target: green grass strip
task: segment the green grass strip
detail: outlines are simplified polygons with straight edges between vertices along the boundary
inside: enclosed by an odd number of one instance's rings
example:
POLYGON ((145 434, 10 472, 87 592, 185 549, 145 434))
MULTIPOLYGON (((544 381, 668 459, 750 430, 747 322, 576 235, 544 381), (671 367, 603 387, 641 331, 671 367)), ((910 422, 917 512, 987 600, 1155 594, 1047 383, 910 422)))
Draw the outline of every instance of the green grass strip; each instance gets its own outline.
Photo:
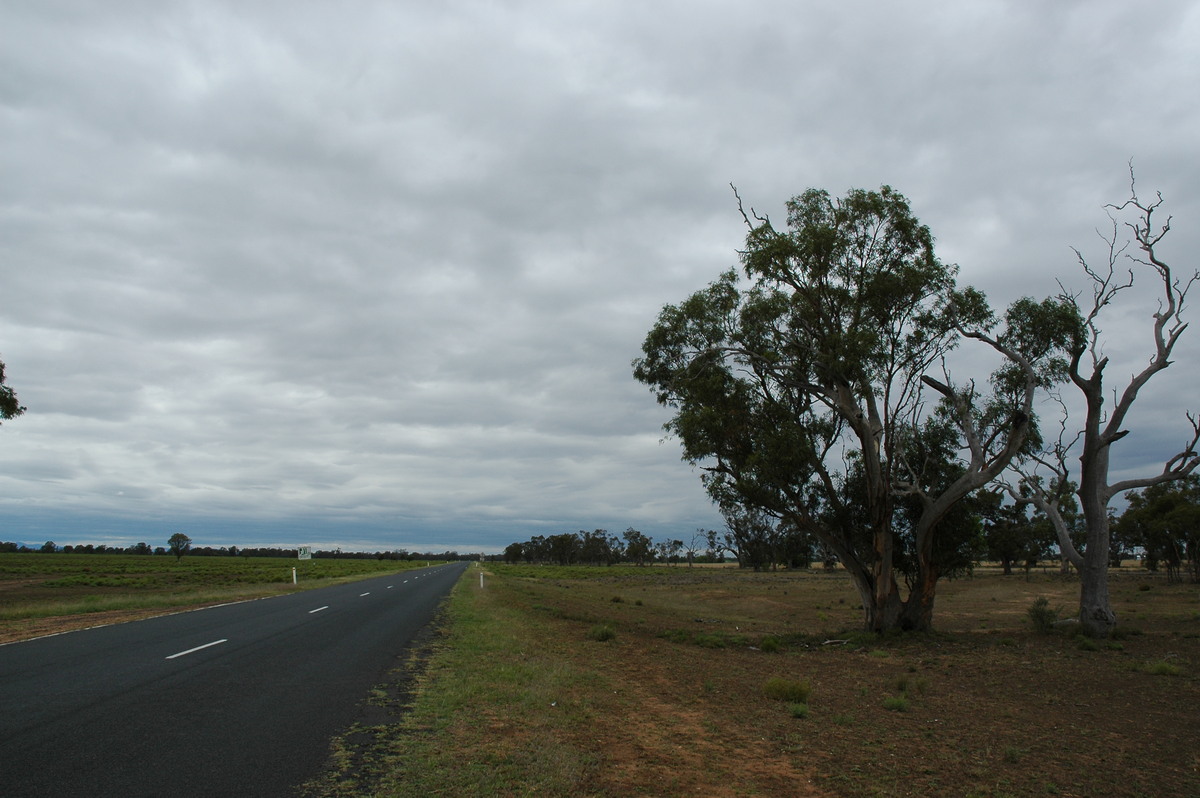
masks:
POLYGON ((417 795, 491 796, 502 795, 590 795, 588 785, 599 764, 597 756, 570 743, 568 731, 586 727, 593 710, 586 697, 599 683, 602 677, 556 659, 545 650, 549 626, 559 622, 511 602, 503 579, 489 576, 481 590, 477 569, 469 569, 453 591, 446 605, 442 637, 426 664, 412 706, 396 725, 374 728, 369 767, 350 767, 351 755, 342 758, 347 767, 330 773, 318 784, 309 785, 304 796, 378 796, 382 798, 417 795))

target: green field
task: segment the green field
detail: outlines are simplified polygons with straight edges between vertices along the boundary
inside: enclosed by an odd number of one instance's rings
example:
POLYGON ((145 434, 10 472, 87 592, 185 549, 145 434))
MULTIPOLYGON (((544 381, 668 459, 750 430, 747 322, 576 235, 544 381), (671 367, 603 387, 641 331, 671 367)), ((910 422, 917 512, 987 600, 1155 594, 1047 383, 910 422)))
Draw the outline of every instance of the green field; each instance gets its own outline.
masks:
POLYGON ((31 620, 40 619, 35 631, 44 632, 88 624, 88 616, 104 613, 127 612, 139 613, 254 597, 327 585, 339 580, 352 579, 424 566, 426 561, 359 559, 316 559, 301 561, 290 558, 186 556, 179 560, 169 555, 0 553, 0 639, 14 639, 35 628, 31 620), (295 567, 298 584, 291 584, 295 567))

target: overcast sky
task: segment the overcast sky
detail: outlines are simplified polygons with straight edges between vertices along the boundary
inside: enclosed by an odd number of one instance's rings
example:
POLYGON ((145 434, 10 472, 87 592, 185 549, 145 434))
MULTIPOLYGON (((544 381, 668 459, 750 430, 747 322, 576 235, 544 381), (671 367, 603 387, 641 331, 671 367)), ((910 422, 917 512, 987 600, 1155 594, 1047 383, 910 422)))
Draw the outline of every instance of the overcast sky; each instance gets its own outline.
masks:
MULTIPOLYGON (((629 367, 660 308, 701 288, 735 262, 745 232, 729 183, 757 210, 781 218, 784 201, 808 188, 897 187, 938 239, 939 253, 999 306, 1022 294, 1051 295, 1058 280, 1083 288, 1071 245, 1096 254, 1105 203, 1126 198, 1132 157, 1141 194, 1163 193, 1176 226, 1162 254, 1189 270, 1200 247, 1200 4, 1193 2, 616 2, 71 2, 0 0, 0 358, 28 414, 0 426, 0 540, 161 544, 181 530, 199 545, 337 545, 347 549, 494 550, 535 534, 635 527, 658 539, 721 525, 675 441, 661 441, 667 416, 629 367)), ((1179 366, 1152 385, 1117 467, 1179 447, 1186 409, 1197 410, 1199 329, 1179 347, 1179 366)), ((1149 303, 1123 305, 1105 326, 1115 360, 1147 358, 1149 303)))

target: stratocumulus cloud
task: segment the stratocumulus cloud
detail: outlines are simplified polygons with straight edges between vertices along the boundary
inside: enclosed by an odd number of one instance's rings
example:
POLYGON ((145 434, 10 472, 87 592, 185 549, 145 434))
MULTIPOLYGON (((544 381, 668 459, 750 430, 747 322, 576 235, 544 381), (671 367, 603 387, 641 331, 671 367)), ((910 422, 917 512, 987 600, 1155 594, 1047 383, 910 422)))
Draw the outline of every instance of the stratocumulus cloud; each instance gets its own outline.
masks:
MULTIPOLYGON (((0 428, 0 539, 140 540, 184 527, 199 544, 335 542, 366 548, 493 549, 534 534, 604 527, 680 537, 720 522, 674 442, 660 442, 666 415, 628 368, 661 305, 680 300, 735 263, 744 230, 729 184, 761 212, 780 215, 785 199, 808 188, 897 187, 938 237, 940 253, 997 303, 1081 283, 1070 246, 1094 247, 1105 203, 1125 198, 1131 157, 1145 189, 1162 191, 1177 221, 1167 254, 1185 265, 1200 236, 1195 147, 1200 115, 1188 89, 1200 82, 1195 3, 1159 3, 1149 12, 1121 2, 1037 4, 717 3, 262 3, 161 4, 118 0, 98 5, 11 4, 0 32, 0 234, 5 258, 0 353, 28 414, 0 428)), ((1195 371, 1176 369, 1155 385, 1145 410, 1146 437, 1129 462, 1175 440, 1184 397, 1197 395, 1195 371)), ((1131 308, 1107 327, 1115 362, 1139 363, 1149 305, 1131 308)))

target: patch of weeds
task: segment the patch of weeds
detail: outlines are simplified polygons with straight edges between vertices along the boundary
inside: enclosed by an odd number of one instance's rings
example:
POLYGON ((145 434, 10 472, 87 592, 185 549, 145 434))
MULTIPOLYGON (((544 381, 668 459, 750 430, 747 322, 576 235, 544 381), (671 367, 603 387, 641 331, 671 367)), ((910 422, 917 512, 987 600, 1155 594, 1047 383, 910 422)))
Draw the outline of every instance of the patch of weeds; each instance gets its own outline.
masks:
POLYGON ((1076 647, 1082 651, 1099 651, 1101 648, 1100 643, 1094 639, 1084 636, 1079 636, 1076 640, 1076 647))
POLYGON ((728 647, 728 641, 726 637, 718 634, 696 634, 693 638, 693 642, 700 647, 718 649, 728 647))
POLYGON ((1110 639, 1105 642, 1104 646, 1107 650, 1120 651, 1124 650, 1124 646, 1122 642, 1110 639))
POLYGON ((768 653, 777 653, 781 648, 780 641, 776 637, 768 635, 764 637, 760 640, 758 648, 762 651, 768 653))
POLYGON ((1002 646, 1009 647, 1017 647, 1017 642, 1014 638, 1004 637, 997 640, 997 644, 1002 646))
POLYGON ((1018 764, 1021 760, 1024 754, 1023 750, 1015 746, 1008 746, 1004 749, 1003 756, 1003 761, 1008 764, 1018 764))
POLYGON ((634 603, 635 603, 635 606, 643 606, 643 601, 640 599, 636 599, 634 603))
POLYGON ((806 704, 811 693, 811 683, 807 681, 795 680, 779 677, 772 677, 765 682, 762 688, 763 693, 770 698, 793 703, 806 704))
POLYGON ((806 703, 789 702, 788 710, 792 718, 805 719, 809 716, 809 709, 806 703))
POLYGON ((928 687, 928 681, 923 677, 913 677, 906 675, 899 675, 892 682, 892 686, 895 691, 904 694, 915 692, 923 695, 926 691, 928 687))
POLYGON ((1044 634, 1052 633, 1059 618, 1060 610, 1049 606, 1049 600, 1045 597, 1038 597, 1028 609, 1027 614, 1036 632, 1044 634))
POLYGON ((612 603, 623 603, 624 599, 620 596, 614 596, 610 599, 612 603))
POLYGON ((686 644, 692 642, 692 635, 689 631, 675 629, 663 632, 661 636, 665 639, 673 643, 686 644))
POLYGON ((908 710, 910 705, 907 696, 893 696, 884 699, 883 704, 884 708, 891 711, 903 712, 908 710))
POLYGON ((868 656, 875 658, 887 658, 891 657, 890 652, 880 649, 876 649, 869 652, 868 656))
POLYGON ((610 626, 606 624, 601 624, 592 627, 589 633, 589 637, 593 640, 599 642, 607 642, 615 639, 616 635, 615 630, 610 626))
POLYGON ((1154 675, 1177 676, 1182 675, 1184 671, 1183 667, 1165 660, 1146 663, 1139 668, 1142 672, 1154 675))
POLYGON ((831 717, 832 722, 838 725, 845 726, 850 726, 854 724, 854 717, 847 713, 840 713, 831 717))

